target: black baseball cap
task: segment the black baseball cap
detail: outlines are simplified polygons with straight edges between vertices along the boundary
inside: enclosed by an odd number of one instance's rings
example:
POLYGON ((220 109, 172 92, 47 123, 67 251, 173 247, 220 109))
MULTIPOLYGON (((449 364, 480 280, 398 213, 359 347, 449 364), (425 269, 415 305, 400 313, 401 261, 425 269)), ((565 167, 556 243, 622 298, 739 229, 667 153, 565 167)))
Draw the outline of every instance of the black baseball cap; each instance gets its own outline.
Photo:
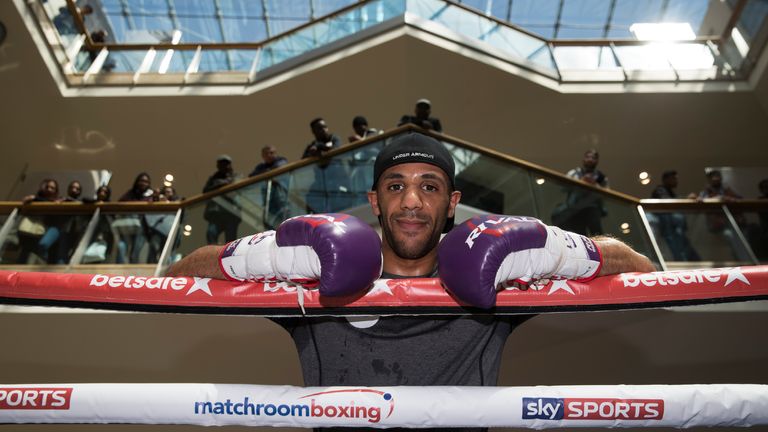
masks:
MULTIPOLYGON (((434 165, 445 172, 450 182, 451 190, 455 189, 455 164, 452 156, 445 146, 438 140, 419 133, 411 133, 397 138, 381 150, 375 161, 374 166, 373 184, 371 190, 375 190, 379 179, 383 172, 390 167, 406 163, 425 163, 434 165)), ((449 218, 443 231, 447 233, 453 226, 455 218, 449 218)))

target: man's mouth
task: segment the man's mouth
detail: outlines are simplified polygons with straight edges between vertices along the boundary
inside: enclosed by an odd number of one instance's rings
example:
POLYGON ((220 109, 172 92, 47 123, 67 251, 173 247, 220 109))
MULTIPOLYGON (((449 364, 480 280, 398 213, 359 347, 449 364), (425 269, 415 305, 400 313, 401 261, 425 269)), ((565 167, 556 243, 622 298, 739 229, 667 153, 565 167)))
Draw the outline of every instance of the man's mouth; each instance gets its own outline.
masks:
POLYGON ((403 231, 407 233, 420 231, 426 229, 428 224, 426 220, 419 219, 415 218, 396 218, 395 222, 402 232, 403 231))

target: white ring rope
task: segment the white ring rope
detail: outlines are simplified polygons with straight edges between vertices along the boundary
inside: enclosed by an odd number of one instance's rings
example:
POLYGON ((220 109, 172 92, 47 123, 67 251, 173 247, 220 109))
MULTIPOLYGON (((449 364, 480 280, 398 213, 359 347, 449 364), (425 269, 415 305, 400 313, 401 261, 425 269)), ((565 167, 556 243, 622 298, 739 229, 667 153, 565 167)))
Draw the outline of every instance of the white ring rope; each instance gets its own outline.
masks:
POLYGON ((748 426, 768 424, 768 385, 732 384, 692 385, 505 387, 303 387, 214 384, 38 384, 34 385, 0 385, 0 423, 111 423, 225 425, 304 427, 344 426, 357 427, 519 427, 539 429, 558 427, 647 427, 748 426))

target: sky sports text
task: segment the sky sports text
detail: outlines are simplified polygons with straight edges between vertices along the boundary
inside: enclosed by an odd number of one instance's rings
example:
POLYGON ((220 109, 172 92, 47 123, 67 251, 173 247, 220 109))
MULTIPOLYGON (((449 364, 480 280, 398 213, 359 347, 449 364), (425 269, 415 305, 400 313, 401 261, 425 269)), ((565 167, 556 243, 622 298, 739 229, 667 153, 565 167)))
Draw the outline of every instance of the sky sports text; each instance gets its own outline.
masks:
POLYGON ((662 420, 664 411, 664 401, 660 399, 608 399, 586 398, 535 398, 523 397, 523 419, 564 420, 662 420))
POLYGON ((70 406, 70 401, 73 388, 30 388, 0 387, 0 410, 68 410, 70 406))

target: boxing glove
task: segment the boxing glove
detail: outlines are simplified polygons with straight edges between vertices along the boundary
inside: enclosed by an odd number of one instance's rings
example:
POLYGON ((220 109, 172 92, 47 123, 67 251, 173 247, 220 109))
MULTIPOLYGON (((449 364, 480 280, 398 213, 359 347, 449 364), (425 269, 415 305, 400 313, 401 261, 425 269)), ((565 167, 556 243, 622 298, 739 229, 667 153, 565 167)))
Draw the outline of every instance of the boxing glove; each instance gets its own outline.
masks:
POLYGON ((443 238, 438 247, 438 274, 445 288, 462 301, 475 307, 488 308, 495 306, 497 289, 502 283, 513 281, 526 285, 540 279, 574 279, 580 281, 587 281, 597 276, 602 264, 602 256, 595 242, 588 238, 553 226, 547 226, 536 218, 498 215, 486 215, 473 218, 456 227, 443 238))
POLYGON ((220 268, 228 279, 240 281, 290 281, 310 286, 319 284, 320 295, 329 296, 345 296, 365 290, 381 275, 382 267, 381 240, 374 229, 356 217, 343 214, 314 214, 289 218, 281 224, 276 231, 267 231, 235 240, 224 247, 219 257, 220 268))

